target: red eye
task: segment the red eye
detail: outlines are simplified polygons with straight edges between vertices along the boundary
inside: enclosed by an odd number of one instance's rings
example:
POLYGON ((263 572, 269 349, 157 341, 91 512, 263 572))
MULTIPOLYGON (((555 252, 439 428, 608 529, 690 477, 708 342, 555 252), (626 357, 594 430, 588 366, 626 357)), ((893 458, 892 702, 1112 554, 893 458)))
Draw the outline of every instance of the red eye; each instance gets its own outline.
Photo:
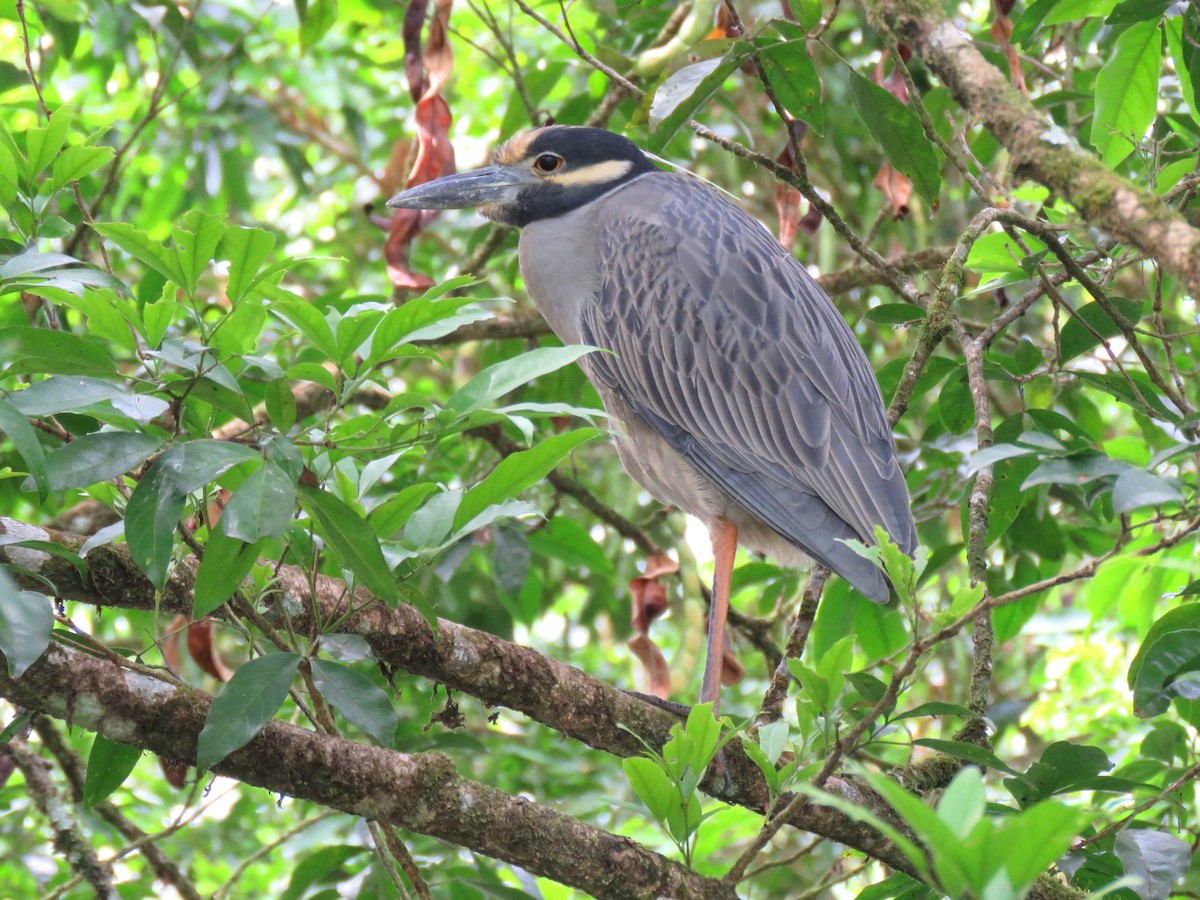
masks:
POLYGON ((551 153, 545 153, 538 156, 533 163, 535 170, 542 173, 551 173, 556 171, 562 167, 564 163, 563 158, 551 153))

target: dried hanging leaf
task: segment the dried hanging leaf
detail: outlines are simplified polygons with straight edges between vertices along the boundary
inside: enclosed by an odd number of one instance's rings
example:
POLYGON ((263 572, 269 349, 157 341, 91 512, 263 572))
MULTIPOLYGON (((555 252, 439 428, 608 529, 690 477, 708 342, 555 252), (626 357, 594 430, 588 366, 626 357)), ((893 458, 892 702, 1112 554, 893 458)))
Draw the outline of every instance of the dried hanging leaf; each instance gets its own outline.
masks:
POLYGON ((646 634, 651 624, 665 612, 668 606, 665 586, 655 578, 640 577, 630 580, 629 587, 632 603, 632 625, 635 631, 646 634))
POLYGON ((887 198, 892 208, 895 219, 901 219, 908 215, 910 210, 908 204, 912 191, 912 183, 908 178, 898 171, 888 162, 884 162, 880 168, 873 182, 873 186, 882 191, 887 198))
POLYGON ((1013 21, 1007 16, 1013 5, 1012 0, 993 0, 993 7, 996 14, 989 31, 1005 54, 1010 70, 1010 79, 1014 87, 1023 93, 1028 94, 1028 90, 1024 77, 1017 50, 1010 42, 1013 29, 1013 21))
MULTIPOLYGON (((453 71, 453 56, 447 37, 452 0, 437 0, 424 48, 418 53, 421 30, 427 5, 426 0, 412 0, 406 10, 404 23, 405 67, 410 93, 417 102, 414 119, 417 130, 417 147, 414 161, 405 185, 412 187, 455 172, 454 150, 449 138, 451 115, 449 106, 441 94, 442 86, 453 71)), ((384 254, 390 279, 395 287, 417 290, 427 289, 434 283, 427 275, 412 272, 408 259, 411 244, 416 235, 436 217, 437 211, 397 209, 392 213, 384 246, 384 254)), ((399 154, 393 149, 392 159, 399 154)))
POLYGON ((628 642, 630 648, 642 663, 646 670, 649 693, 664 699, 670 694, 670 678, 669 667, 661 651, 648 635, 650 625, 665 612, 668 606, 666 586, 658 580, 661 576, 671 575, 678 571, 678 563, 664 553, 654 553, 647 559, 645 574, 630 581, 629 588, 632 604, 632 624, 636 634, 628 642))
POLYGON ((187 630, 187 642, 190 655, 203 671, 223 682, 227 682, 234 673, 222 660, 213 643, 213 620, 207 617, 191 624, 187 630))
POLYGON ((647 679, 647 693, 662 699, 668 699, 670 695, 670 673, 665 657, 657 646, 646 634, 638 633, 629 639, 628 646, 645 668, 647 679))
MULTIPOLYGON (((814 233, 822 218, 819 212, 810 207, 803 228, 799 216, 801 196, 798 190, 782 182, 776 182, 775 202, 779 226, 778 238, 781 245, 790 250, 799 231, 809 234, 814 233)), ((793 140, 788 140, 776 160, 781 165, 794 172, 798 171, 797 159, 793 150, 793 140)), ((785 112, 784 116, 795 138, 794 144, 799 145, 807 131, 807 123, 793 118, 785 112)))
POLYGON ((178 790, 186 786, 186 776, 188 768, 186 764, 170 761, 164 757, 158 756, 160 767, 164 775, 166 781, 173 787, 178 790))

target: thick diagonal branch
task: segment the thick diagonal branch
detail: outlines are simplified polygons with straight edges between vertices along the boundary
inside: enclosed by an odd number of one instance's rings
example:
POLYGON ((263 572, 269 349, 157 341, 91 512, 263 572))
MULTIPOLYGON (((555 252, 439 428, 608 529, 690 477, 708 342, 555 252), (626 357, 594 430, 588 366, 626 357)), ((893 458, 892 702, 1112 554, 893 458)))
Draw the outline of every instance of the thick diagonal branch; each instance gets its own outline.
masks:
POLYGON ((1164 268, 1182 279, 1193 294, 1200 293, 1200 233, 1179 213, 1149 191, 1116 174, 1036 108, 1028 98, 1013 87, 1005 73, 988 62, 965 33, 943 14, 941 5, 911 0, 866 0, 867 11, 875 23, 890 30, 922 58, 963 109, 984 124, 1011 153, 1016 176, 1031 178, 1054 190, 1073 205, 1090 224, 1097 225, 1161 263, 1164 268))
MULTIPOLYGON (((365 603, 339 622, 339 631, 363 636, 379 661, 467 693, 493 705, 519 710, 538 722, 593 747, 623 757, 642 755, 645 743, 658 749, 669 739, 671 727, 679 721, 675 715, 527 647, 442 619, 436 634, 416 609, 402 604, 394 609, 377 602, 365 603)), ((99 606, 156 610, 155 591, 121 544, 92 549, 85 579, 67 559, 11 544, 0 544, 0 562, 13 562, 35 571, 31 576, 12 574, 20 587, 45 593, 47 580, 56 586, 59 596, 99 606)), ((883 835, 835 810, 805 801, 792 807, 788 824, 850 846, 903 871, 913 871, 906 857, 883 835)), ((320 621, 330 621, 345 611, 347 599, 343 582, 320 575, 311 581, 300 569, 286 566, 279 568, 277 593, 302 610, 290 623, 299 633, 312 629, 311 609, 320 609, 320 621)), ((767 808, 768 792, 760 771, 742 751, 736 738, 724 751, 727 779, 710 775, 702 786, 712 796, 759 811, 767 808)), ((157 607, 164 612, 191 612, 195 562, 185 558, 173 570, 157 607)), ((77 551, 83 538, 0 518, 0 537, 18 535, 27 540, 49 541, 77 551)), ((888 815, 887 809, 873 809, 876 814, 888 815)), ((830 792, 840 792, 838 785, 829 785, 830 792)))
MULTIPOLYGON (((458 776, 451 759, 440 753, 406 754, 369 746, 273 721, 249 743, 215 766, 213 771, 265 789, 443 839, 604 898, 676 897, 681 898, 735 898, 734 891, 634 843, 547 808, 458 776)), ((209 695, 55 645, 17 680, 0 673, 0 697, 144 749, 194 765, 197 740, 212 701, 209 695)))

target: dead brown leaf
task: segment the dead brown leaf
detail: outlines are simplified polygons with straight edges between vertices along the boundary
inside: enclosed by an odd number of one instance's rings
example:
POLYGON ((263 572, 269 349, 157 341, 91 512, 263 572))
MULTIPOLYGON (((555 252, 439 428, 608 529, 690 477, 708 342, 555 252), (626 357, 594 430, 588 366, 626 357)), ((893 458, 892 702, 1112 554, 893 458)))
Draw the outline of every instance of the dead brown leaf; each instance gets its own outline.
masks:
MULTIPOLYGON (((453 70, 453 55, 447 36, 452 0, 437 0, 424 46, 419 52, 421 30, 427 6, 426 0, 411 0, 404 19, 405 67, 410 93, 417 102, 414 117, 417 134, 415 159, 404 186, 413 187, 456 171, 454 150, 449 137, 452 114, 440 90, 453 70)), ((400 209, 392 212, 383 251, 389 276, 395 287, 416 290, 425 290, 434 283, 427 275, 411 271, 409 256, 412 241, 437 215, 437 211, 400 209)), ((392 155, 393 161, 400 154, 394 149, 392 155)))
POLYGON ((912 183, 908 178, 894 168, 889 162, 885 162, 880 168, 873 182, 873 186, 883 192, 887 198, 892 208, 894 219, 900 219, 906 217, 910 210, 908 205, 912 190, 912 183))

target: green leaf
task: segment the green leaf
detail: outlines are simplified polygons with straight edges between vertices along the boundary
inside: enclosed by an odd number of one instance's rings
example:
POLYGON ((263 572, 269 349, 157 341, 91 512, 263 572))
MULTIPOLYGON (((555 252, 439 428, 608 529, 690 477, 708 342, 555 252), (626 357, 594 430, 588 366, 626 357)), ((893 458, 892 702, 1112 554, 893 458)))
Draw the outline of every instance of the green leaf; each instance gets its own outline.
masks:
POLYGON ((479 373, 450 398, 446 408, 462 415, 480 408, 530 380, 557 370, 579 359, 597 348, 581 345, 538 348, 490 366, 479 373))
POLYGON ((670 815, 672 808, 677 808, 682 801, 682 797, 678 789, 655 761, 642 757, 625 758, 622 762, 623 769, 635 794, 649 810, 656 820, 665 823, 670 815))
MULTIPOLYGON (((314 885, 326 880, 339 871, 348 860, 367 852, 367 848, 361 846, 337 845, 322 847, 310 853, 301 860, 292 870, 287 889, 279 896, 279 900, 301 900, 305 897, 329 899, 324 893, 309 893, 309 889, 314 885)), ((387 894, 363 891, 359 896, 384 897, 397 896, 392 893, 387 894)))
POLYGON ((49 481, 44 451, 36 431, 24 415, 6 400, 0 397, 0 431, 7 435, 24 461, 36 485, 40 500, 45 500, 49 490, 49 481))
POLYGON ((275 235, 259 228, 246 228, 235 226, 226 226, 220 246, 220 253, 229 260, 229 271, 226 293, 232 305, 236 306, 251 288, 258 270, 274 248, 275 235))
POLYGON ((177 286, 187 288, 188 282, 175 250, 160 240, 153 240, 144 232, 127 223, 96 223, 92 226, 103 236, 116 244, 136 259, 153 269, 177 286))
POLYGON ((46 469, 50 487, 55 490, 80 488, 100 483, 129 472, 161 448, 163 442, 152 434, 123 432, 98 432, 80 436, 70 443, 49 453, 46 457, 46 469))
POLYGON ((1112 499, 1114 513, 1121 514, 1149 506, 1157 506, 1167 503, 1183 503, 1184 497, 1177 480, 1161 477, 1141 469, 1130 469, 1121 473, 1114 484, 1112 499))
POLYGON ((1115 6, 1104 22, 1109 25, 1128 24, 1149 20, 1158 20, 1176 0, 1124 0, 1115 6))
POLYGON ((125 390, 120 386, 111 382, 84 376, 57 375, 40 381, 10 395, 13 405, 27 417, 44 416, 70 411, 125 395, 125 390))
POLYGON ((295 396, 289 380, 285 378, 277 378, 268 383, 264 400, 269 420, 282 432, 287 432, 295 422, 297 417, 297 406, 295 396))
POLYGON ((217 215, 192 209, 183 218, 181 224, 173 229, 172 235, 180 270, 185 280, 183 286, 190 296, 195 292, 201 277, 208 269, 224 234, 224 216, 217 215))
POLYGON ((926 317, 926 311, 919 306, 907 303, 885 303, 867 310, 865 318, 878 324, 890 326, 898 326, 921 320, 926 317))
POLYGON ((69 107, 63 106, 54 111, 45 127, 29 128, 26 133, 26 150, 30 175, 35 177, 53 162, 63 146, 68 135, 73 112, 69 107))
POLYGON ((758 60, 767 79, 785 110, 823 134, 825 130, 824 110, 821 104, 821 86, 819 78, 810 58, 805 41, 764 41, 760 39, 753 42, 759 47, 758 60))
POLYGON ((612 576, 614 572, 613 562, 606 551, 591 535, 586 527, 573 519, 562 516, 555 516, 545 526, 530 533, 526 536, 531 548, 536 553, 557 558, 576 568, 586 568, 594 575, 612 576))
POLYGON ((196 759, 198 768, 209 769, 230 754, 244 746, 258 734, 277 713, 288 694, 289 687, 301 660, 297 654, 286 652, 277 652, 253 659, 238 669, 214 699, 198 739, 196 759))
POLYGON ((1027 476, 1021 486, 1024 491, 1041 484, 1059 484, 1081 486, 1101 478, 1117 475, 1133 469, 1128 463, 1097 454, 1083 454, 1075 456, 1049 459, 1042 462, 1027 476))
POLYGON ((978 714, 964 706, 940 701, 930 701, 899 713, 891 717, 890 721, 898 721, 903 719, 920 717, 955 716, 966 718, 979 718, 978 714))
POLYGON ((1173 698, 1179 696, 1189 700, 1200 699, 1200 629, 1185 628, 1157 635, 1153 641, 1147 640, 1139 651, 1137 672, 1132 682, 1135 715, 1141 718, 1157 716, 1167 711, 1173 698))
POLYGON ((651 130, 646 148, 653 153, 661 152, 685 123, 694 115, 697 109, 711 98, 744 60, 744 55, 735 44, 723 57, 705 60, 685 66, 666 77, 653 92, 648 111, 651 130))
POLYGON ((175 486, 164 460, 169 451, 158 458, 137 484, 127 504, 125 518, 125 535, 131 558, 143 571, 156 589, 161 590, 165 585, 175 541, 175 530, 185 504, 186 493, 175 486))
POLYGON ((1095 113, 1091 131, 1091 142, 1108 167, 1119 165, 1134 149, 1134 142, 1140 141, 1153 121, 1159 97, 1158 80, 1161 63, 1161 38, 1157 20, 1146 20, 1130 26, 1117 40, 1115 50, 1097 75, 1095 93, 1095 113))
POLYGON ((395 739, 395 734, 399 721, 387 693, 366 676, 356 670, 337 662, 313 658, 310 662, 314 684, 328 703, 336 709, 351 723, 374 738, 382 746, 391 748, 395 739))
POLYGON ((26 374, 42 374, 113 375, 117 370, 108 353, 98 344, 68 332, 21 326, 0 327, 0 361, 6 361, 8 372, 20 372, 26 374))
POLYGON ((331 494, 319 489, 302 485, 299 489, 302 504, 318 525, 321 533, 335 550, 342 563, 374 594, 381 599, 393 604, 402 599, 396 579, 385 561, 377 537, 366 520, 353 509, 331 494))
POLYGON ((54 622, 52 604, 47 596, 33 591, 19 591, 6 574, 0 569, 0 652, 4 655, 10 676, 18 678, 44 653, 49 644, 54 622))
POLYGON ((110 740, 97 733, 89 753, 83 791, 84 807, 91 809, 106 799, 125 782, 141 757, 142 748, 110 740))
POLYGON ((1082 812, 1055 801, 1045 801, 1023 811, 1009 822, 1001 834, 1005 851, 1003 855, 1005 866, 1014 885, 1019 889, 1026 887, 1040 876, 1070 848, 1085 820, 1082 812))
POLYGON ((1001 760, 992 752, 978 745, 959 741, 935 739, 919 739, 914 741, 914 745, 926 747, 981 766, 1014 775, 1019 774, 1001 760))
POLYGON ((1065 741, 1057 741, 1043 750, 1041 757, 1022 775, 1004 780, 1005 787, 1024 806, 1044 800, 1055 794, 1089 782, 1101 773, 1113 767, 1107 755, 1101 748, 1077 744, 1065 741))
POLYGON ((1168 611, 1153 623, 1144 638, 1140 648, 1130 666, 1127 676, 1127 684, 1132 689, 1146 654, 1156 641, 1166 634, 1183 629, 1194 629, 1200 631, 1200 603, 1191 602, 1182 604, 1168 611))
POLYGON ((504 458, 486 478, 463 496, 454 517, 452 528, 461 528, 490 506, 515 497, 544 478, 579 445, 602 435, 600 430, 592 428, 581 428, 551 436, 528 450, 516 452, 504 458))
MULTIPOLYGON (((1008 233, 1003 231, 998 231, 985 234, 973 243, 964 264, 970 270, 992 275, 997 274, 1009 274, 1029 277, 1021 264, 1028 258, 1008 233)), ((1045 245, 1032 235, 1021 235, 1032 256, 1036 256, 1046 250, 1045 245)))
POLYGON ((160 591, 165 585, 175 540, 175 529, 183 510, 187 494, 202 487, 233 466, 260 457, 254 450, 240 445, 210 440, 200 440, 172 446, 156 459, 134 489, 126 508, 125 534, 131 557, 160 591))
POLYGON ((1010 38, 1011 43, 1028 48, 1028 41, 1040 26, 1050 11, 1060 0, 1036 0, 1025 8, 1024 12, 1015 20, 1010 38))
POLYGON ((304 9, 300 16, 301 24, 299 36, 302 53, 306 53, 318 44, 324 36, 336 22, 338 15, 337 0, 309 0, 303 6, 297 4, 298 10, 304 9))
POLYGON ((938 413, 944 427, 952 434, 961 435, 971 428, 975 420, 975 413, 973 401, 970 390, 968 373, 965 364, 949 376, 943 384, 938 399, 938 413))
POLYGON ((936 811, 938 818, 949 827, 959 840, 966 840, 976 825, 983 817, 986 804, 986 799, 980 770, 972 765, 961 770, 953 779, 938 802, 936 811))
POLYGON ((859 114, 875 139, 883 148, 891 164, 910 179, 917 192, 932 206, 940 191, 939 161, 936 151, 924 133, 919 119, 915 113, 885 89, 856 73, 852 73, 850 85, 852 99, 859 114))
MULTIPOLYGON (((275 301, 270 306, 270 312, 283 319, 296 328, 318 350, 329 360, 336 360, 339 354, 336 341, 330 325, 317 309, 307 302, 284 301, 275 301)), ((289 372, 289 377, 305 377, 303 376, 292 376, 289 372)))
POLYGON ((114 152, 111 148, 99 146, 75 145, 65 149, 59 157, 54 161, 52 178, 49 187, 51 193, 55 192, 71 183, 84 177, 112 160, 114 152))
POLYGON ((279 536, 283 533, 295 510, 296 490, 295 481, 276 464, 269 462, 250 475, 232 495, 221 517, 221 527, 226 535, 250 544, 264 538, 279 536))
POLYGON ((1117 835, 1113 852, 1122 862, 1126 875, 1137 879, 1137 894, 1145 900, 1163 900, 1172 895, 1172 887, 1186 875, 1190 867, 1192 855, 1190 845, 1178 837, 1164 831, 1131 827, 1122 831, 1117 835))
POLYGON ((210 614, 230 599, 242 584, 257 560, 260 544, 247 544, 242 541, 226 536, 219 528, 210 533, 195 580, 192 616, 198 618, 210 614))
MULTIPOLYGON (((1121 333, 1121 328, 1098 302, 1089 302, 1080 307, 1063 326, 1060 335, 1060 359, 1065 362, 1097 346, 1099 341, 1091 332, 1095 332, 1103 339, 1111 338, 1121 333)), ((1127 327, 1136 326, 1143 313, 1143 301, 1111 297, 1110 302, 1127 327)))

